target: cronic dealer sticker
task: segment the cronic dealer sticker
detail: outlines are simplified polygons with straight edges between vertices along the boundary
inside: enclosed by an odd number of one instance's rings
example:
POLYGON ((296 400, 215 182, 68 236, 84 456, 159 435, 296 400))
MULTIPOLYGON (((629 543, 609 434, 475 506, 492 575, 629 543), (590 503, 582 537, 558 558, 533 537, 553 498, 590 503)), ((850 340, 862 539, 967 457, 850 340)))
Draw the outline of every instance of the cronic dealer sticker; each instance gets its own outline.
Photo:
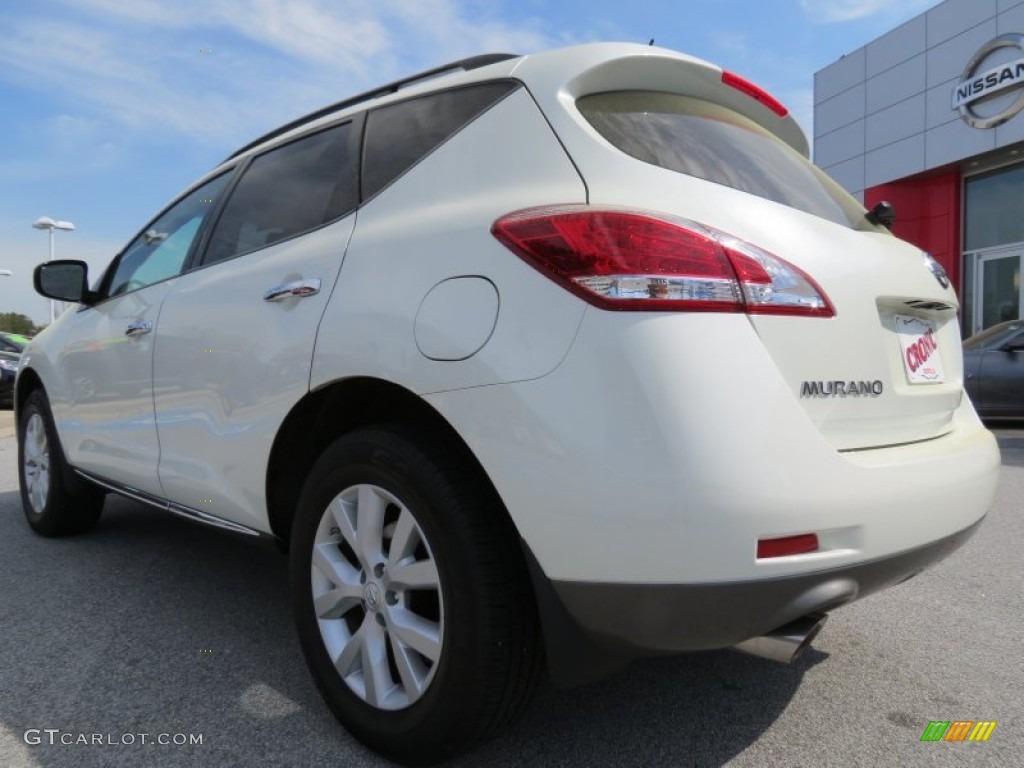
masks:
POLYGON ((934 325, 928 321, 909 316, 897 315, 895 319, 902 352, 903 364, 910 384, 939 383, 945 381, 944 369, 936 338, 934 325))

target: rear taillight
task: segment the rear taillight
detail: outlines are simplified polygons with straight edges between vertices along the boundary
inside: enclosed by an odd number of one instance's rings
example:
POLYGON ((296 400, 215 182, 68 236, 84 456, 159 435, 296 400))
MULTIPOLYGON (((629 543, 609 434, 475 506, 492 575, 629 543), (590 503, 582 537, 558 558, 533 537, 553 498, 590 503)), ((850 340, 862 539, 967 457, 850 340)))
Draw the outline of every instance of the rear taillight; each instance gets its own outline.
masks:
POLYGON ((615 310, 741 312, 831 317, 835 313, 823 291, 802 270, 755 246, 695 222, 623 209, 597 209, 577 204, 529 209, 508 214, 491 226, 495 237, 535 268, 596 307, 615 310))

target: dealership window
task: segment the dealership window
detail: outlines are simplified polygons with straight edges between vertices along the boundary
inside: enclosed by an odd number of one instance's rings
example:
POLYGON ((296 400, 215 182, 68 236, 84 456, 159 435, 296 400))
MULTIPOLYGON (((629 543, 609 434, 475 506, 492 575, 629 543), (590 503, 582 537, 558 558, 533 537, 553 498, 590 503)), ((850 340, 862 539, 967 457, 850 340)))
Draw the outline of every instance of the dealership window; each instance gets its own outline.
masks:
POLYGON ((970 336, 1001 322, 1024 316, 1024 287, 1020 284, 1024 268, 1024 163, 985 172, 966 178, 964 185, 964 246, 962 300, 962 328, 965 336, 970 336))
POLYGON ((968 177, 965 183, 965 251, 975 251, 1001 245, 1024 242, 1024 163, 968 177))

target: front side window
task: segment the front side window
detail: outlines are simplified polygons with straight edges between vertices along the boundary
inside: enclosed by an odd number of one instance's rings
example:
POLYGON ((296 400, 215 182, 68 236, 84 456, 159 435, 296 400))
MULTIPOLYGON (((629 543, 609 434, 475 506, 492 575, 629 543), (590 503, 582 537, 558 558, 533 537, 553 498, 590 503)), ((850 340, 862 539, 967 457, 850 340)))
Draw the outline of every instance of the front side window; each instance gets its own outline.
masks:
POLYGON ((723 185, 768 199, 851 228, 887 233, 884 227, 869 222, 861 205, 829 177, 798 152, 756 123, 734 111, 707 101, 671 93, 640 91, 617 91, 586 96, 577 100, 577 109, 602 136, 621 151, 644 162, 723 185))
POLYGON ((261 248, 328 223, 353 210, 358 205, 357 158, 353 122, 345 123, 301 138, 255 157, 238 182, 213 230, 203 260, 204 264, 214 263, 261 248))
POLYGON ((213 208, 229 177, 230 172, 221 175, 198 188, 186 196, 164 213, 130 244, 121 255, 107 287, 106 296, 115 296, 130 292, 180 274, 190 249, 204 219, 213 208))

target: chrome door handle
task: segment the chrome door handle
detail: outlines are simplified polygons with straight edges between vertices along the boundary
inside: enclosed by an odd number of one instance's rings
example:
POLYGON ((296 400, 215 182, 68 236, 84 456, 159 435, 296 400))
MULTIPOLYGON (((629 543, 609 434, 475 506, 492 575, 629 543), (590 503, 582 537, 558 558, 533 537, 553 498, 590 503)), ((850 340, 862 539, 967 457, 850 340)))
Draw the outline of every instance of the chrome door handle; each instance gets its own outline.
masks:
POLYGON ((303 298, 317 294, 320 290, 321 282, 320 278, 309 278, 280 284, 273 287, 266 291, 263 296, 263 300, 269 302, 274 302, 293 297, 298 298, 303 298))
POLYGON ((129 325, 125 332, 125 335, 131 337, 137 337, 151 332, 153 327, 152 322, 144 320, 138 320, 129 325))

